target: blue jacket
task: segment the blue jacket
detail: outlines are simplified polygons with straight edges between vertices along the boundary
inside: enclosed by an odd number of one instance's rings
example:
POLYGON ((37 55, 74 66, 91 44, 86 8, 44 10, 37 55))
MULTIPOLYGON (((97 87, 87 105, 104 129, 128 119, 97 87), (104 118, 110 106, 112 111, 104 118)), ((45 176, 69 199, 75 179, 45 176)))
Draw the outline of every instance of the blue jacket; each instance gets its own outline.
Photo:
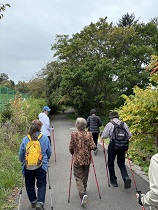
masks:
MULTIPOLYGON (((43 159, 42 160, 42 167, 47 173, 48 163, 48 162, 50 158, 52 153, 52 149, 50 143, 50 142, 47 136, 43 135, 42 136, 39 141, 40 141, 41 148, 42 152, 43 159)), ((22 172, 24 175, 25 160, 26 146, 29 141, 28 137, 26 136, 25 136, 22 141, 21 146, 20 144, 19 155, 19 159, 22 163, 22 172)), ((37 137, 39 134, 41 133, 37 133, 37 137)))

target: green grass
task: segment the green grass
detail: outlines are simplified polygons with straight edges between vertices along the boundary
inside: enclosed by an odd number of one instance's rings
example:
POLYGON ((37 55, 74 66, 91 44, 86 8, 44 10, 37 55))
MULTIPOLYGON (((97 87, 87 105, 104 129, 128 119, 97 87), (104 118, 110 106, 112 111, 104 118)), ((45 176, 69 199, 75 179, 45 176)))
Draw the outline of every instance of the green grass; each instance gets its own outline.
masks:
POLYGON ((0 209, 3 210, 11 210, 15 209, 16 204, 17 205, 14 198, 13 193, 15 189, 20 187, 21 181, 21 176, 22 178, 21 171, 21 164, 19 160, 18 159, 18 146, 16 145, 12 145, 10 146, 8 141, 1 141, 0 146, 1 150, 0 148, 0 209))

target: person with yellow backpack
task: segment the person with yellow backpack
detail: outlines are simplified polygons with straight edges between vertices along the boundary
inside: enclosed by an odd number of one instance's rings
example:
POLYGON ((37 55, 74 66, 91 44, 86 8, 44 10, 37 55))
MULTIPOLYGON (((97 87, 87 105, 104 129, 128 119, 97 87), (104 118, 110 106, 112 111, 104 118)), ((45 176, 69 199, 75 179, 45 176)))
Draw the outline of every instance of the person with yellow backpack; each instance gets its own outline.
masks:
POLYGON ((46 191, 46 175, 48 167, 48 162, 51 156, 52 152, 51 146, 48 137, 42 134, 41 133, 42 122, 40 120, 36 119, 32 121, 32 122, 27 136, 24 137, 20 146, 19 153, 19 159, 22 163, 22 172, 25 178, 25 184, 28 197, 33 209, 34 208, 37 210, 44 210, 45 197, 46 191), (36 196, 35 183, 37 179, 37 186, 38 190, 36 196))

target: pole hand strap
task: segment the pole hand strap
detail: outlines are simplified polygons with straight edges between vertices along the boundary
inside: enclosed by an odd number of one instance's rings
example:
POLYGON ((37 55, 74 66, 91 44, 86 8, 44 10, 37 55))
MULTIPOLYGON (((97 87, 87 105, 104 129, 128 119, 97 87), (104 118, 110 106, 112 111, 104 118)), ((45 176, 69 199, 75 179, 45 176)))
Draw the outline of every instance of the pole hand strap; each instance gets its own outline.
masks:
POLYGON ((142 207, 143 205, 143 204, 141 200, 142 196, 141 191, 137 191, 138 195, 139 195, 138 198, 138 202, 142 207))

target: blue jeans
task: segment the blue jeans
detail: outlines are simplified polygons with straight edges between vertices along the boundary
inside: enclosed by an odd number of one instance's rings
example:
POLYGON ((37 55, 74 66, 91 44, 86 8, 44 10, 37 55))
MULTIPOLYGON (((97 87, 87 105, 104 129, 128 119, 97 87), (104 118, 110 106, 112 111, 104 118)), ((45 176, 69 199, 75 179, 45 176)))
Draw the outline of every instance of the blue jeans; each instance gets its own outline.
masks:
POLYGON ((41 167, 35 170, 26 170, 25 168, 25 183, 26 189, 28 196, 30 202, 35 201, 37 198, 37 202, 41 202, 43 203, 45 202, 46 186, 46 171, 42 169, 42 165, 41 167), (36 179, 37 180, 36 184, 38 189, 37 191, 37 195, 36 196, 35 183, 36 179))

